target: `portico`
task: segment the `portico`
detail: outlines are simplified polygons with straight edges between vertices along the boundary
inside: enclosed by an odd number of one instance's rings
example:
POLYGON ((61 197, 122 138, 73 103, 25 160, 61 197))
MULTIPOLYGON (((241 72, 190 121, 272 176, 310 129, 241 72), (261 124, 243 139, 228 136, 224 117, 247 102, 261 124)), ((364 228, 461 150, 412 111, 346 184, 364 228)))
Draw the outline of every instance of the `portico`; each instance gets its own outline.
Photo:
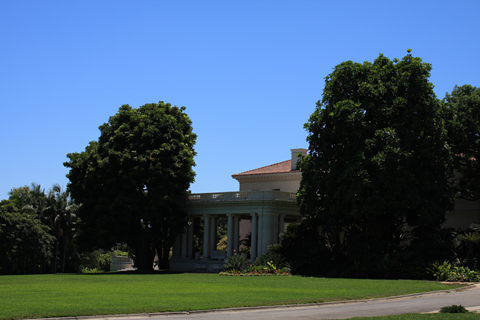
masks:
POLYGON ((251 223, 251 250, 250 258, 253 262, 256 257, 265 253, 269 245, 279 243, 281 234, 284 230, 285 224, 300 220, 294 193, 278 191, 248 191, 244 192, 207 193, 199 194, 190 194, 186 207, 189 212, 189 225, 186 231, 177 240, 173 249, 173 256, 170 263, 173 271, 196 271, 200 265, 208 271, 217 271, 215 265, 223 265, 223 260, 231 256, 240 249, 240 221, 247 220, 251 223), (200 217, 203 222, 203 255, 200 259, 196 259, 193 249, 193 234, 195 217, 200 217), (227 251, 220 251, 216 250, 218 240, 216 232, 217 228, 217 221, 221 218, 228 218, 227 251))
POLYGON ((259 256, 266 253, 269 245, 280 243, 280 238, 285 229, 286 224, 301 220, 296 203, 296 195, 301 177, 301 172, 295 168, 299 153, 306 155, 306 149, 291 149, 291 159, 279 163, 232 175, 240 184, 239 191, 229 192, 189 194, 186 203, 186 208, 189 213, 189 225, 183 234, 176 239, 170 264, 171 270, 188 272, 203 271, 213 272, 221 270, 224 259, 240 251, 240 236, 251 232, 250 260, 254 261, 259 256), (227 247, 225 251, 216 250, 218 241, 217 232, 217 221, 222 218, 227 220, 227 247), (200 258, 194 251, 194 230, 199 222, 203 222, 203 254, 200 258))

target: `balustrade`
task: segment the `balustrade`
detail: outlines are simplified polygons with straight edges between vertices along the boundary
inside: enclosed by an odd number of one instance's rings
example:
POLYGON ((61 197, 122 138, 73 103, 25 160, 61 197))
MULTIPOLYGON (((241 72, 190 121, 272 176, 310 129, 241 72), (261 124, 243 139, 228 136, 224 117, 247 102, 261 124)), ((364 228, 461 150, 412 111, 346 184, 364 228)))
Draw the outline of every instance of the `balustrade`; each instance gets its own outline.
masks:
POLYGON ((188 200, 193 202, 198 201, 213 201, 254 200, 273 200, 292 201, 296 201, 296 195, 295 193, 279 191, 243 191, 241 192, 233 192, 213 193, 209 193, 189 194, 187 198, 188 200))

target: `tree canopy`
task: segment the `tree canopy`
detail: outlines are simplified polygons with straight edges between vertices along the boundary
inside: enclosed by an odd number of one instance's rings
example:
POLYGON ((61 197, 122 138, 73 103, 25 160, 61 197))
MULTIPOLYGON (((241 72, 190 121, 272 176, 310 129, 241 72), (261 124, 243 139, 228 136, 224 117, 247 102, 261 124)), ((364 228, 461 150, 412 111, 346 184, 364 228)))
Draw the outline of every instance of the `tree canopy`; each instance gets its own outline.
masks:
POLYGON ((157 250, 161 267, 167 267, 169 250, 176 236, 181 233, 186 223, 186 213, 182 206, 187 189, 194 180, 195 174, 193 170, 195 152, 193 147, 197 136, 192 132, 191 119, 184 113, 185 107, 179 108, 163 102, 158 102, 133 108, 128 105, 121 106, 117 114, 111 117, 108 122, 99 127, 101 133, 99 139, 90 143, 83 152, 67 154, 69 161, 63 164, 71 170, 67 175, 69 179, 68 189, 76 202, 81 204, 79 211, 82 242, 86 245, 109 248, 116 243, 126 242, 133 250, 136 267, 140 270, 152 270, 153 259, 157 250))
POLYGON ((406 227, 425 236, 438 229, 445 219, 445 212, 452 207, 452 195, 448 180, 451 175, 451 157, 442 116, 442 108, 433 91, 433 86, 428 80, 432 66, 409 54, 400 60, 391 60, 381 54, 372 62, 356 63, 349 61, 337 65, 332 73, 325 78, 325 86, 322 100, 317 102, 316 108, 305 127, 308 132, 309 152, 300 161, 302 176, 298 199, 301 214, 307 218, 307 222, 321 228, 327 239, 327 245, 337 257, 352 257, 359 260, 367 260, 374 256, 380 259, 398 250, 406 227))
POLYGON ((68 251, 68 244, 72 242, 75 236, 75 230, 74 226, 76 219, 75 214, 77 207, 70 198, 68 193, 62 190, 57 183, 46 194, 39 184, 34 183, 30 185, 11 189, 8 200, 0 202, 0 273, 44 273, 51 272, 56 273, 58 264, 57 257, 62 254, 61 272, 70 271, 76 271, 76 252, 71 246, 68 251), (52 252, 54 252, 54 259, 51 260, 52 252))
POLYGON ((20 210, 15 204, 15 200, 2 200, 0 203, 0 274, 15 274, 34 273, 36 268, 48 261, 51 256, 51 248, 55 238, 49 234, 50 228, 41 222, 37 215, 27 213, 25 210, 20 210))
POLYGON ((480 200, 480 168, 479 164, 480 156, 480 89, 469 85, 459 86, 455 86, 451 94, 446 94, 444 101, 446 109, 446 114, 449 142, 451 146, 456 171, 455 182, 456 196, 468 200, 480 200))

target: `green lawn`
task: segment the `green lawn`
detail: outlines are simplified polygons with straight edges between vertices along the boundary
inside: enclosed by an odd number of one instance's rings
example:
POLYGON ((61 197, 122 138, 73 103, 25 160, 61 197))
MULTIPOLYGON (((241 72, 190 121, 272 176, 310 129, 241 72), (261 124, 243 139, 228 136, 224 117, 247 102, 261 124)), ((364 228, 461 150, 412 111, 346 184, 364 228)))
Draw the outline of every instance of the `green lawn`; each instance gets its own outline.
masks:
POLYGON ((81 274, 0 276, 0 319, 30 318, 87 315, 179 311, 235 307, 317 302, 327 301, 364 299, 448 289, 454 289, 454 285, 445 285, 435 282, 430 282, 403 280, 371 280, 314 278, 297 276, 289 277, 227 277, 214 274, 129 274, 113 273, 111 274, 81 274))

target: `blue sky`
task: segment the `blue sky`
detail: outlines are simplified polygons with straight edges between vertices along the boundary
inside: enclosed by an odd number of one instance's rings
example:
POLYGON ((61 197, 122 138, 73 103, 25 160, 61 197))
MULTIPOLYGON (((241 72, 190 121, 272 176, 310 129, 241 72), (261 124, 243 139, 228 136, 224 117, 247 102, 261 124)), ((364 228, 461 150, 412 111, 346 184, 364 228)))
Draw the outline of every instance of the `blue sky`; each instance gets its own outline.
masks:
POLYGON ((38 183, 47 190, 56 182, 66 188, 68 171, 63 165, 67 153, 83 151, 89 141, 98 139, 100 126, 125 103, 137 108, 146 103, 162 101, 185 107, 197 136, 196 181, 191 187, 192 192, 238 191, 238 183, 230 177, 234 174, 289 159, 291 148, 308 148, 304 126, 322 95, 325 77, 342 61, 373 61, 381 52, 391 59, 402 58, 411 47, 412 54, 433 65, 431 80, 437 96, 442 98, 457 85, 470 84, 480 87, 480 1, 301 1, 206 1, 20 1, 0 0, 0 199, 7 198, 10 188, 38 183))

